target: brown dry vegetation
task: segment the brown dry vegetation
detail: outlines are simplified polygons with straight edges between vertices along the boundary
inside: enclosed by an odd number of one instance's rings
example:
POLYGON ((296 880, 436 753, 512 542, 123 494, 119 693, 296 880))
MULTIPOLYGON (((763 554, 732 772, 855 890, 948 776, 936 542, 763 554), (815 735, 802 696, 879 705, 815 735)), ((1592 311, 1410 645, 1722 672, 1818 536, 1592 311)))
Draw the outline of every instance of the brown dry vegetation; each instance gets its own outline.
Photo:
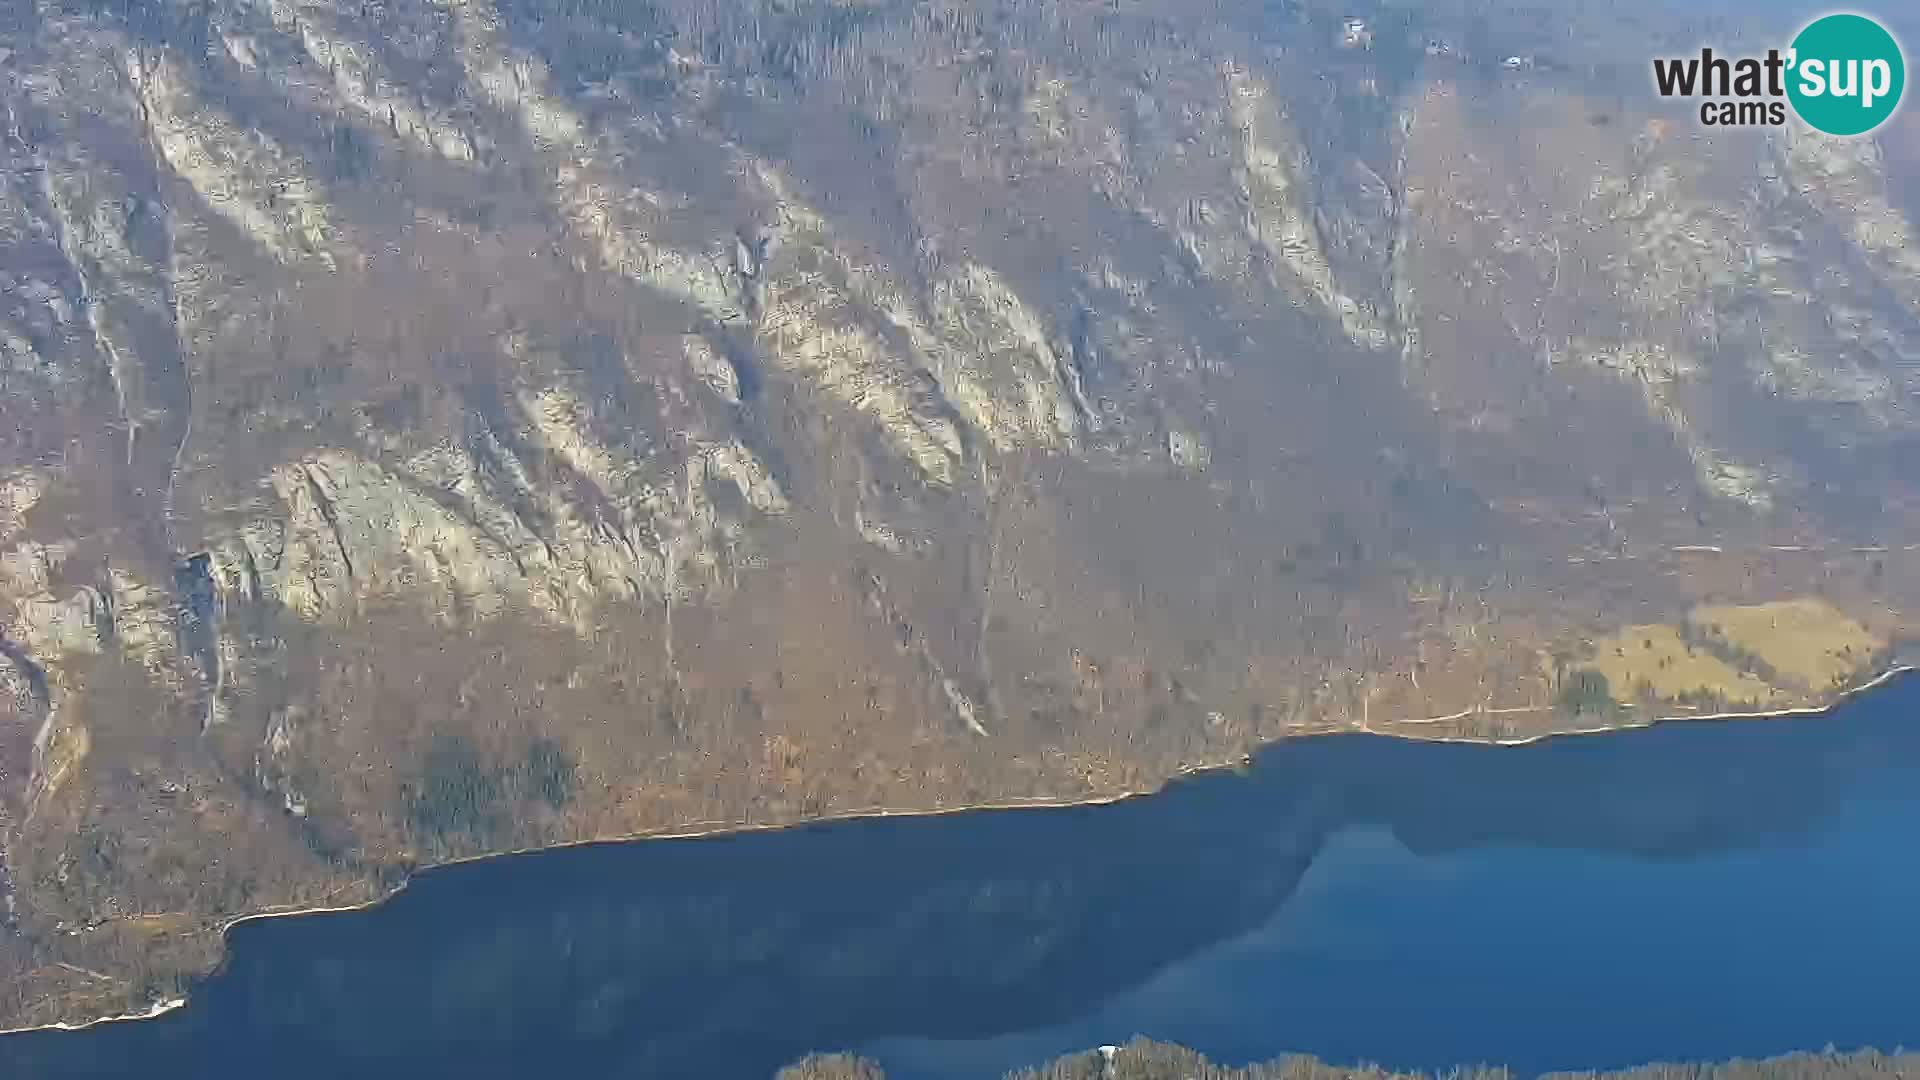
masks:
POLYGON ((1660 624, 1628 627, 1595 642, 1590 666, 1601 673, 1630 700, 1646 697, 1669 701, 1696 694, 1716 695, 1734 703, 1762 708, 1779 697, 1779 691, 1753 675, 1742 671, 1712 653, 1690 645, 1675 627, 1660 624))
MULTIPOLYGON (((1633 626, 1685 627, 1692 609, 1823 596, 1842 614, 1790 633, 1743 624, 1724 643, 1786 677, 1768 704, 1813 704, 1920 626, 1910 393, 1889 374, 1916 338, 1913 267, 1857 240, 1898 220, 1908 142, 1863 164, 1818 160, 1830 184, 1775 183, 1785 149, 1760 138, 1651 137, 1653 110, 1617 88, 1651 23, 1581 8, 1579 26, 1383 15, 1372 50, 1341 50, 1333 5, 873 3, 301 3, 292 22, 245 3, 62 1, 0 10, 8 128, 1 190, 0 549, 0 844, 19 923, 0 943, 0 1025, 140 1009, 214 962, 220 926, 246 913, 373 900, 419 865, 522 847, 853 814, 1115 797, 1292 734, 1344 729, 1503 740, 1618 720, 1558 714, 1555 654, 1633 626), (1522 51, 1543 62, 1519 78, 1497 58, 1522 51)), ((1738 698, 1750 677, 1714 669, 1654 686, 1738 698)))
POLYGON ((1748 606, 1703 606, 1690 614, 1690 623, 1717 645, 1754 657, 1790 684, 1814 690, 1844 685, 1886 648, 1887 643, 1832 606, 1818 600, 1798 599, 1748 606))
MULTIPOLYGON (((1184 1047, 1138 1038, 1124 1046, 1066 1056, 1049 1063, 1007 1074, 1007 1080, 1433 1080, 1432 1074, 1396 1072, 1373 1066, 1334 1066, 1306 1056, 1291 1056, 1264 1063, 1233 1067, 1219 1065, 1184 1047)), ((1702 1064, 1658 1064, 1605 1072, 1569 1072, 1544 1074, 1552 1080, 1876 1080, 1906 1076, 1920 1066, 1920 1055, 1832 1052, 1801 1053, 1760 1060, 1702 1064)), ((884 1080, 885 1073, 876 1063, 848 1055, 815 1055, 780 1071, 777 1080, 884 1080)), ((1483 1065, 1454 1069, 1438 1075, 1440 1080, 1512 1080, 1515 1074, 1504 1068, 1483 1065)))
POLYGON ((1821 598, 1800 598, 1749 605, 1698 605, 1680 623, 1631 625, 1551 660, 1557 684, 1587 673, 1597 674, 1614 700, 1639 706, 1753 710, 1800 708, 1821 702, 1821 695, 1857 687, 1887 668, 1890 643, 1821 598))

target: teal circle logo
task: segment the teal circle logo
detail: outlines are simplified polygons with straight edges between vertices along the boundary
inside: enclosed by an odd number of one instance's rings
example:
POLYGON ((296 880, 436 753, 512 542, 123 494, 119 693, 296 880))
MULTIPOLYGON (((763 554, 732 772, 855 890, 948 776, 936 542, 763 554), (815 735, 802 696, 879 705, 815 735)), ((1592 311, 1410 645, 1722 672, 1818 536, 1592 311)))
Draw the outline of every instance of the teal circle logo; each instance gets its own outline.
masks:
POLYGON ((1796 113, 1806 124, 1829 135, 1850 136, 1870 132, 1890 117, 1900 101, 1904 89, 1905 61, 1898 43, 1890 33, 1874 20, 1855 14, 1831 14, 1811 22, 1794 38, 1789 59, 1788 96, 1796 113))

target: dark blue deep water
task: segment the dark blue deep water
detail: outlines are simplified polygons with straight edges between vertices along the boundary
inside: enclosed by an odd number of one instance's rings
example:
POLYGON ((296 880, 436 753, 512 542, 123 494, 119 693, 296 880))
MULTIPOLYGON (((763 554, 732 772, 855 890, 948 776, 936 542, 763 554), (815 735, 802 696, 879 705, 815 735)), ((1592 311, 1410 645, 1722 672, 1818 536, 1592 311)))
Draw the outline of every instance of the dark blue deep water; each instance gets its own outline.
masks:
POLYGON ((234 930, 229 968, 197 989, 189 1006, 153 1021, 0 1038, 0 1076, 283 1077, 763 1077, 811 1049, 856 1048, 880 1058, 896 1077, 985 1077, 1062 1052, 1147 1033, 1235 1063, 1295 1051, 1406 1068, 1500 1061, 1525 1072, 1773 1054, 1797 1049, 1920 1046, 1920 678, 1909 677, 1825 717, 1668 727, 1510 748, 1417 744, 1358 736, 1295 741, 1265 753, 1249 776, 1211 775, 1120 806, 846 823, 761 835, 581 848, 428 872, 393 901, 369 912, 249 923, 234 930))

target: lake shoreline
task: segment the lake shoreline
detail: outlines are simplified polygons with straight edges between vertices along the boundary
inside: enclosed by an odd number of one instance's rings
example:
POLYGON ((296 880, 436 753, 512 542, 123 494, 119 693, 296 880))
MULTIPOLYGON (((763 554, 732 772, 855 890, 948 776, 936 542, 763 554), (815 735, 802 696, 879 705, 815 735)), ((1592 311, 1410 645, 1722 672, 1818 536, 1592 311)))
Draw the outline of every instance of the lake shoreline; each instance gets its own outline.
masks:
MULTIPOLYGON (((515 857, 587 847, 634 844, 645 841, 684 840, 785 831, 798 828, 884 818, 922 818, 1001 811, 1063 809, 1106 806, 1163 793, 1176 783, 1213 773, 1241 769, 1256 761, 1259 755, 1289 741, 1340 735, 1358 735, 1415 742, 1507 747, 1527 746, 1551 740, 1643 730, 1670 723, 1803 718, 1831 713, 1861 697, 1920 670, 1920 666, 1897 663, 1877 675, 1839 692, 1826 704, 1777 710, 1683 714, 1626 720, 1598 727, 1554 730, 1518 738, 1498 739, 1451 735, 1426 735, 1403 727, 1463 718, 1481 709, 1421 720, 1399 721, 1393 730, 1363 727, 1304 732, 1275 739, 1225 761, 1183 765, 1154 786, 1083 798, 1040 796, 949 807, 911 808, 868 808, 800 820, 774 823, 696 822, 660 831, 590 838, 461 856, 412 867, 396 885, 367 900, 349 904, 313 905, 255 912, 234 917, 218 925, 224 955, 232 929, 249 922, 356 912, 376 908, 404 892, 417 877, 442 869, 515 857)), ((65 1021, 0 1030, 0 1037, 43 1031, 80 1032, 100 1025, 150 1020, 187 1006, 190 997, 184 994, 151 1003, 144 1009, 77 1022, 65 1021)), ((219 968, 201 978, 216 976, 219 968)))

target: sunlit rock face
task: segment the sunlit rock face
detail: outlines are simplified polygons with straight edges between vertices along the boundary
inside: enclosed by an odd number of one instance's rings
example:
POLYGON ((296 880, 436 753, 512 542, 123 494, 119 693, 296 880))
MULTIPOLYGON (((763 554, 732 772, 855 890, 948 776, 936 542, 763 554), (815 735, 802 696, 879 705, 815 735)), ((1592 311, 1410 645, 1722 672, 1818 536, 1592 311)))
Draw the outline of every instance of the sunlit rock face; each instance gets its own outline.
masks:
MULTIPOLYGON (((1888 198, 1901 179, 1886 172, 1874 140, 1833 140, 1800 127, 1712 133, 1657 115, 1615 138, 1594 138, 1588 113, 1606 106, 1557 91, 1517 86, 1495 98, 1463 83, 1428 87, 1413 113, 1409 162, 1436 181, 1409 198, 1418 236, 1404 261, 1421 297, 1439 291, 1474 303, 1485 332, 1533 354, 1534 364, 1515 363, 1513 375, 1548 392, 1569 380, 1613 380, 1641 398, 1648 416, 1692 462, 1703 493, 1764 512, 1831 486, 1832 470, 1848 455, 1882 469, 1912 443, 1915 348, 1911 258, 1898 252, 1908 221, 1888 198), (1492 130, 1503 124, 1509 132, 1555 132, 1537 140, 1492 130)), ((1489 368, 1492 359, 1437 342, 1458 336, 1458 309, 1423 312, 1415 299, 1410 317, 1425 347, 1416 360, 1437 398, 1459 393, 1464 370, 1489 368)), ((1514 410, 1509 393, 1480 407, 1506 424, 1514 410)))
POLYGON ((1847 142, 1793 128, 1710 133, 1616 88, 1643 43, 1461 21, 1447 11, 1370 16, 1364 42, 1321 5, 1125 3, 1104 14, 1053 4, 245 0, 57 1, 0 13, 0 840, 24 945, 0 945, 0 981, 29 987, 0 1022, 109 1012, 212 962, 211 929, 233 914, 382 890, 410 865, 492 849, 871 810, 1113 796, 1288 734, 1450 716, 1493 700, 1548 728, 1561 649, 1692 609, 1820 592, 1882 640, 1906 627, 1920 377, 1920 266, 1911 248, 1920 128, 1847 142), (1798 564, 1734 560, 1711 572, 1657 562, 1675 550, 1804 553, 1798 564), (175 920, 163 949, 136 915, 175 920))

